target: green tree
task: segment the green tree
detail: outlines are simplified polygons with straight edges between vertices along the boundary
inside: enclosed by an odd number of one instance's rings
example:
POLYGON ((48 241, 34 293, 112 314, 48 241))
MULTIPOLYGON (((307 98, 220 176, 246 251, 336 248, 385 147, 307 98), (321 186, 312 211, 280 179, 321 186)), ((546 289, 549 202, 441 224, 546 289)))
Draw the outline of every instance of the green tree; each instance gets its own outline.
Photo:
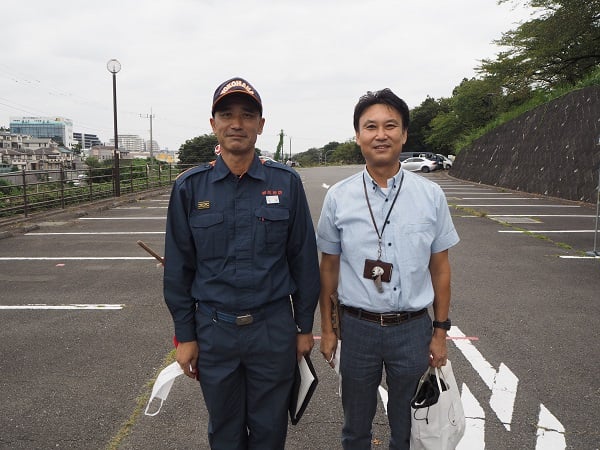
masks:
POLYGON ((435 153, 450 154, 454 152, 454 143, 461 138, 465 130, 464 126, 461 124, 460 119, 454 111, 438 114, 431 122, 431 131, 426 139, 426 143, 436 150, 435 153))
POLYGON ((214 149, 218 142, 216 137, 213 133, 195 137, 186 141, 185 143, 181 145, 178 153, 179 155, 179 160, 182 165, 195 165, 211 161, 215 159, 214 149))
POLYGON ((431 121, 438 115, 445 112, 449 112, 450 108, 447 99, 442 99, 436 100, 428 96, 419 106, 410 111, 410 121, 407 141, 403 148, 403 151, 425 152, 434 150, 426 140, 431 133, 431 121))
POLYGON ((340 144, 340 143, 335 141, 331 141, 323 147, 323 153, 325 153, 331 151, 335 151, 335 150, 340 144))
POLYGON ((101 167, 101 164, 98 158, 94 156, 89 156, 84 161, 87 166, 91 168, 96 168, 101 167))
POLYGON ((71 145, 71 150, 73 150, 74 154, 79 155, 80 155, 82 150, 82 146, 81 143, 77 142, 77 143, 71 145))
POLYGON ((498 115, 499 107, 502 96, 502 91, 500 86, 495 82, 493 78, 486 78, 482 79, 472 78, 468 80, 464 79, 453 91, 451 103, 451 108, 458 116, 465 130, 471 130, 483 126, 498 115))
POLYGON ((360 164, 365 162, 361 152, 360 148, 357 144, 354 139, 352 139, 337 146, 330 157, 328 155, 327 162, 336 162, 346 164, 360 164))
POLYGON ((323 149, 319 148, 312 148, 304 152, 294 155, 294 160, 300 164, 300 165, 305 167, 314 166, 319 164, 323 149))
POLYGON ((508 2, 521 3, 539 10, 538 14, 530 20, 523 23, 516 29, 506 32, 496 43, 509 49, 500 53, 495 60, 486 59, 481 62, 480 72, 501 80, 504 88, 518 99, 527 99, 527 93, 532 89, 549 89, 561 84, 573 85, 596 69, 600 63, 600 0, 499 0, 499 4, 508 2))
POLYGON ((433 153, 449 154, 458 151, 458 143, 473 131, 482 127, 497 117, 502 108, 503 102, 503 91, 494 78, 489 77, 481 79, 474 78, 464 79, 453 91, 452 98, 439 100, 438 113, 430 122, 428 127, 423 129, 423 136, 425 142, 433 153))

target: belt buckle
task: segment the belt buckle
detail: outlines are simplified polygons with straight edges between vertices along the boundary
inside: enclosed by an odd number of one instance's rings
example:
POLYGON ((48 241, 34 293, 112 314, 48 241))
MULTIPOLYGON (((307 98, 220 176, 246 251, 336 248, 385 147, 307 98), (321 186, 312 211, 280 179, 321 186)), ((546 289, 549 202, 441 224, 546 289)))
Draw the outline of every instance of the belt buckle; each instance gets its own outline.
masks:
POLYGON ((393 326, 398 325, 406 320, 406 315, 404 314, 380 314, 380 325, 383 327, 393 326))
POLYGON ((253 323, 253 316, 250 314, 245 314, 247 315, 237 316, 235 320, 235 324, 239 326, 243 326, 248 325, 253 323))

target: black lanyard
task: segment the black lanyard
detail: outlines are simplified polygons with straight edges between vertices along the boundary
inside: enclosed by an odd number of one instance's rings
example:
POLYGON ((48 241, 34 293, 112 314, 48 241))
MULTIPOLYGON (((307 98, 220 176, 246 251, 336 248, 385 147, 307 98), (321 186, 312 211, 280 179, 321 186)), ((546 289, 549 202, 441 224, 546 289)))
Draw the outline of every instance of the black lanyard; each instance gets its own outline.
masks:
POLYGON ((389 218, 397 199, 402 186, 404 176, 401 172, 401 176, 397 191, 394 197, 393 201, 384 221, 381 233, 379 232, 371 206, 369 201, 364 172, 363 172, 362 176, 363 182, 363 187, 366 200, 373 224, 378 237, 378 261, 381 257, 382 253, 382 237, 389 218))

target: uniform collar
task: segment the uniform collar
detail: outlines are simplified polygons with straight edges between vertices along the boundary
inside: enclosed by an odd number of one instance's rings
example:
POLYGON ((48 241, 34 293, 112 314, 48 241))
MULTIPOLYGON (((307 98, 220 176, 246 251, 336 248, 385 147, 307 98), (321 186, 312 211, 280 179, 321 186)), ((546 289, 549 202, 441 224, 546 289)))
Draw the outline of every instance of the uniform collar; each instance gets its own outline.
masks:
MULTIPOLYGON (((247 172, 243 175, 244 177, 249 176, 255 179, 262 180, 266 180, 265 169, 257 154, 255 155, 253 160, 247 172)), ((214 174, 213 181, 218 181, 222 180, 231 174, 231 172, 227 165, 224 162, 221 156, 219 155, 216 160, 214 166, 214 174)))

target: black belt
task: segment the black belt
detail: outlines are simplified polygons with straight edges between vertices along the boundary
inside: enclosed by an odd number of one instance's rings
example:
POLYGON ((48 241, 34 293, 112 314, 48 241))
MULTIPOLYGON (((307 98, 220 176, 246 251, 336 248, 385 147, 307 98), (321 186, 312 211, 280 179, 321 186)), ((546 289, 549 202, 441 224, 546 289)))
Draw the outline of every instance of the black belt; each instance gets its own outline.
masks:
POLYGON ((427 309, 426 308, 416 311, 406 311, 382 313, 375 313, 347 306, 343 306, 343 312, 363 320, 379 324, 382 326, 388 326, 400 324, 421 316, 427 313, 427 309))
POLYGON ((272 302, 263 308, 246 312, 238 313, 225 312, 219 311, 201 302, 198 302, 198 309, 204 313, 212 316, 214 321, 220 321, 241 326, 245 326, 264 319, 266 315, 267 310, 273 306, 277 306, 281 304, 280 302, 272 302))

